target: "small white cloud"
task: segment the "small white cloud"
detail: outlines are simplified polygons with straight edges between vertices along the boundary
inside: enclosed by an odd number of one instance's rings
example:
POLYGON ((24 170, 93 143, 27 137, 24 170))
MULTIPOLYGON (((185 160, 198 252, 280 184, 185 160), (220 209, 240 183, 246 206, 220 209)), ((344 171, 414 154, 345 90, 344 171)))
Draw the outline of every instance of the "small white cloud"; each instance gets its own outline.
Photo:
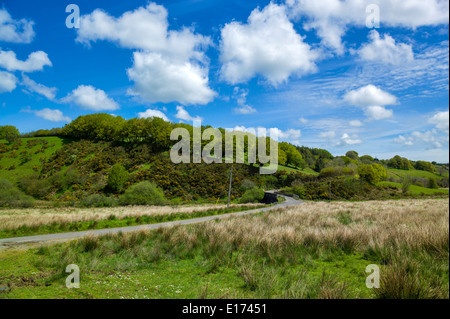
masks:
POLYGON ((49 121, 56 122, 69 122, 72 120, 68 117, 63 115, 61 111, 57 109, 53 110, 48 108, 44 108, 44 109, 38 111, 34 111, 35 115, 49 121))
POLYGON ((302 117, 298 119, 300 120, 299 121, 303 124, 307 124, 309 122, 306 118, 302 117))
POLYGON ((379 34, 376 30, 372 30, 369 35, 371 42, 362 46, 358 51, 359 56, 364 60, 369 61, 379 62, 385 64, 398 65, 414 61, 414 54, 412 48, 412 46, 404 43, 400 43, 396 44, 396 41, 390 36, 385 33, 384 38, 380 38, 379 34))
POLYGON ((17 84, 18 80, 15 76, 15 75, 8 72, 2 71, 0 71, 0 93, 11 92, 17 87, 17 84))
POLYGON ((56 95, 57 88, 51 87, 47 87, 41 84, 35 82, 25 75, 22 75, 22 84, 26 87, 29 92, 34 92, 44 96, 48 99, 53 101, 56 95))
POLYGON ((361 144, 364 142, 356 137, 356 136, 352 138, 348 135, 350 134, 344 133, 341 138, 340 143, 339 141, 338 146, 355 145, 361 144))
POLYGON ((365 112, 366 116, 370 119, 376 120, 380 120, 389 118, 393 116, 393 111, 389 109, 387 109, 381 106, 370 106, 365 109, 365 112))
POLYGON ((31 72, 43 70, 44 66, 52 66, 52 64, 48 57, 47 53, 41 51, 37 51, 32 53, 28 56, 27 60, 23 61, 17 59, 15 52, 11 51, 6 51, 0 50, 0 67, 2 67, 9 71, 14 71, 31 72))
POLYGON ((355 90, 353 90, 344 95, 344 100, 352 105, 362 107, 374 106, 377 105, 382 106, 395 104, 397 101, 396 97, 384 91, 373 85, 368 85, 355 90))
POLYGON ((434 124, 438 130, 447 134, 449 134, 449 111, 445 111, 443 112, 439 112, 434 115, 428 121, 430 124, 434 124))
POLYGON ((182 121, 191 122, 198 121, 200 121, 204 120, 202 118, 198 116, 194 117, 189 114, 182 106, 177 106, 177 114, 174 116, 178 119, 182 121))
POLYGON ((394 139, 394 142, 398 144, 403 144, 408 146, 412 146, 414 145, 413 138, 411 137, 406 137, 402 135, 401 135, 394 139))
POLYGON ((94 88, 93 86, 80 85, 77 89, 73 90, 68 96, 62 99, 62 102, 66 103, 68 102, 72 102, 80 106, 85 109, 89 110, 98 111, 111 111, 116 110, 120 108, 119 104, 112 99, 108 97, 106 93, 103 90, 94 88))
POLYGON ((222 77, 231 84, 243 83, 260 74, 273 85, 285 82, 292 74, 299 75, 315 72, 317 68, 314 62, 318 57, 317 52, 313 51, 308 44, 304 43, 302 38, 295 30, 292 23, 288 19, 285 6, 270 3, 262 11, 258 8, 252 11, 246 25, 235 21, 225 25, 221 31, 220 58, 223 64, 221 71, 222 77))
POLYGON ((8 12, 4 9, 0 9, 0 41, 15 43, 30 43, 33 39, 35 35, 33 28, 34 22, 29 20, 24 19, 16 20, 12 18, 8 12))
POLYGON ((353 127, 362 127, 363 125, 363 123, 359 120, 353 120, 349 122, 349 125, 353 127))
POLYGON ((166 115, 162 112, 158 110, 148 109, 144 112, 142 112, 138 113, 138 117, 141 118, 147 118, 156 117, 161 118, 166 121, 168 122, 170 121, 166 115))
POLYGON ((397 103, 397 98, 389 93, 386 92, 373 85, 367 85, 356 90, 352 90, 344 95, 344 101, 352 105, 357 106, 363 108, 366 115, 371 119, 378 120, 385 119, 389 118, 393 116, 393 111, 385 108, 384 105, 391 105, 397 103))
POLYGON ((234 108, 235 113, 240 114, 250 114, 258 112, 254 108, 247 104, 247 96, 249 92, 248 90, 244 89, 240 89, 239 87, 235 87, 233 91, 233 97, 236 101, 239 106, 238 108, 234 108))
POLYGON ((335 131, 326 131, 328 132, 323 132, 319 134, 320 139, 321 138, 332 139, 336 137, 336 135, 335 131))

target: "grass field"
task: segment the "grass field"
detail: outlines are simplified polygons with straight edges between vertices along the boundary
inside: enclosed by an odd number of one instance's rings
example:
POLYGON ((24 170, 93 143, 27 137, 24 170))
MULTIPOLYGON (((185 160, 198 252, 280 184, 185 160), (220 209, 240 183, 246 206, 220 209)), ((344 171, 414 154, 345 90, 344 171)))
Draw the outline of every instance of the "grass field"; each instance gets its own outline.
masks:
POLYGON ((260 204, 232 204, 229 209, 224 205, 196 205, 174 206, 145 206, 125 207, 103 208, 92 208, 86 209, 80 208, 38 209, 34 208, 24 209, 0 209, 0 238, 4 238, 36 235, 96 229, 114 228, 157 223, 188 219, 229 213, 258 208, 265 206, 260 204))
MULTIPOLYGON (((419 195, 423 194, 428 195, 438 195, 442 194, 446 195, 450 194, 448 189, 432 189, 418 186, 414 185, 410 185, 409 192, 413 195, 419 195)), ((383 182, 378 183, 378 185, 387 185, 391 186, 396 187, 400 190, 402 188, 402 184, 398 183, 392 182, 383 181, 383 182)))
MULTIPOLYGON (((407 176, 414 177, 429 178, 440 179, 443 177, 431 172, 418 170, 412 169, 414 170, 404 170, 388 168, 388 176, 391 177, 399 178, 401 179, 407 176)), ((449 175, 448 172, 444 175, 447 176, 449 175)))
POLYGON ((187 226, 180 226, 153 231, 85 238, 67 243, 27 250, 0 250, 0 298, 414 298, 449 298, 449 211, 448 200, 430 200, 310 203, 272 212, 187 226), (80 266, 81 280, 80 289, 66 289, 64 268, 70 263, 80 266), (380 266, 380 289, 366 288, 366 267, 372 264, 380 266))

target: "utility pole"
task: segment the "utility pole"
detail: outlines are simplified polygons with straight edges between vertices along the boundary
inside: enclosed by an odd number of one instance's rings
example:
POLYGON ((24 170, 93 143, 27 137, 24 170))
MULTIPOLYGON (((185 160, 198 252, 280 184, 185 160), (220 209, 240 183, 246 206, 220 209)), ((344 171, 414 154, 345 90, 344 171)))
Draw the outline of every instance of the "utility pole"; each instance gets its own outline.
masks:
POLYGON ((228 195, 228 199, 227 208, 229 208, 230 204, 231 191, 232 179, 233 164, 231 165, 230 174, 229 188, 228 195))
POLYGON ((332 197, 331 192, 331 179, 329 182, 329 193, 330 203, 331 201, 331 195, 332 197))

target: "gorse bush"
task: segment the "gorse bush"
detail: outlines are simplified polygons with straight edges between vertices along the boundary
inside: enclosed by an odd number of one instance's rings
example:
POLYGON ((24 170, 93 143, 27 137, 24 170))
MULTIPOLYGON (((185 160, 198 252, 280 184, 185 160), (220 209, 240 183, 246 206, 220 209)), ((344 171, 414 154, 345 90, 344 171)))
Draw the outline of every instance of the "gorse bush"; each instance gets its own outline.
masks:
POLYGON ((112 168, 110 174, 109 172, 108 178, 107 185, 109 189, 115 192, 121 192, 123 188, 129 177, 129 174, 123 166, 123 165, 119 164, 115 164, 112 168))
POLYGON ((34 204, 33 198, 24 194, 24 193, 15 187, 8 181, 2 179, 0 182, 0 206, 15 207, 32 207, 34 204))
POLYGON ((261 202, 264 197, 264 192, 262 189, 255 187, 254 188, 247 190, 243 195, 240 200, 240 203, 250 203, 261 202))
POLYGON ((124 194, 120 196, 119 203, 122 205, 162 205, 166 204, 166 201, 163 190, 157 187, 157 185, 153 182, 146 181, 134 185, 127 189, 124 194))

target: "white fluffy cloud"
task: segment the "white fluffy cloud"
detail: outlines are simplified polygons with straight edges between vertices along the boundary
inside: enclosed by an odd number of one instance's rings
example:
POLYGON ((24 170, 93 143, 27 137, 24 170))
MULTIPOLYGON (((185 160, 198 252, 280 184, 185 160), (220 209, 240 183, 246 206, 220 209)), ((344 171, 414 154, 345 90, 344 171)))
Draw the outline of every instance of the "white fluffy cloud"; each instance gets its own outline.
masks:
POLYGON ((177 101, 185 105, 194 104, 206 104, 213 100, 216 93, 208 87, 208 69, 187 61, 181 62, 175 62, 158 53, 154 53, 134 52, 134 66, 127 70, 128 76, 131 80, 135 82, 135 86, 127 92, 131 95, 139 96, 144 100, 151 103, 160 102, 167 103, 177 101))
POLYGON ((384 105, 391 105, 397 103, 397 98, 389 93, 386 92, 373 85, 368 85, 355 90, 353 90, 345 94, 344 100, 352 105, 364 108, 365 113, 370 119, 379 120, 388 118, 393 116, 393 111, 385 108, 384 105))
POLYGON ((356 136, 352 137, 348 136, 350 135, 346 133, 344 133, 341 138, 339 143, 337 144, 340 146, 355 145, 362 144, 363 142, 362 140, 357 138, 356 136))
POLYGON ((144 112, 142 112, 138 113, 138 117, 141 118, 147 118, 156 117, 161 118, 166 121, 168 122, 170 121, 166 115, 162 112, 158 110, 148 109, 144 112))
POLYGON ((389 118, 393 116, 393 111, 389 109, 387 109, 381 106, 370 106, 365 109, 365 113, 366 115, 369 119, 380 120, 389 118))
POLYGON ((181 121, 192 122, 196 121, 200 121, 204 120, 202 118, 198 116, 194 117, 189 114, 182 106, 177 106, 177 114, 174 116, 181 121))
POLYGON ((116 110, 120 108, 119 104, 112 99, 108 97, 106 93, 103 90, 94 88, 93 86, 80 85, 77 89, 73 90, 68 96, 62 99, 63 102, 72 102, 80 106, 85 109, 89 110, 98 111, 111 111, 116 110))
POLYGON ((4 9, 0 9, 0 41, 10 42, 15 43, 30 43, 33 39, 35 34, 33 28, 34 22, 24 19, 17 20, 13 19, 9 13, 4 9))
POLYGON ((251 13, 246 24, 233 21, 225 26, 221 31, 220 57, 222 64, 221 75, 227 82, 234 84, 246 82, 257 75, 261 75, 269 82, 274 85, 284 82, 293 74, 299 75, 316 71, 316 66, 314 62, 317 58, 317 53, 311 50, 310 46, 304 42, 301 36, 297 34, 292 24, 287 17, 285 7, 271 3, 262 10, 258 8, 251 13))
POLYGON ((126 12, 121 16, 116 18, 99 9, 80 18, 77 41, 83 43, 89 44, 98 40, 112 41, 121 47, 140 50, 133 54, 133 66, 126 71, 130 80, 135 82, 134 87, 128 91, 132 95, 138 96, 147 102, 179 102, 183 104, 207 104, 213 100, 216 93, 209 88, 208 68, 208 60, 204 53, 204 49, 211 44, 210 38, 194 33, 191 28, 183 28, 179 31, 169 30, 168 13, 164 7, 150 2, 147 6, 126 12))
POLYGON ((376 4, 380 9, 380 25, 383 27, 398 27, 415 28, 423 26, 431 26, 444 24, 448 24, 449 20, 449 0, 443 0, 353 0, 286 0, 291 17, 297 19, 305 18, 303 26, 308 30, 314 29, 322 40, 324 46, 334 49, 339 55, 345 51, 345 47, 342 42, 342 38, 345 34, 348 28, 352 26, 365 27, 368 14, 365 10, 369 4, 376 4))
POLYGON ((32 53, 28 56, 27 60, 23 61, 17 59, 15 52, 11 51, 4 51, 0 50, 0 66, 10 71, 17 71, 30 72, 43 70, 44 66, 52 66, 52 64, 48 57, 47 53, 41 51, 37 51, 32 53))
POLYGON ((435 125, 438 130, 447 134, 449 134, 449 111, 445 111, 443 112, 439 112, 430 118, 428 122, 435 125))
POLYGON ((386 33, 382 39, 379 34, 376 30, 372 30, 369 35, 371 42, 363 45, 358 51, 359 56, 364 60, 368 61, 372 61, 379 62, 385 64, 399 65, 405 63, 414 61, 414 54, 412 48, 412 46, 404 43, 397 43, 392 37, 387 34, 386 33))
POLYGON ((0 93, 9 92, 13 91, 16 87, 18 81, 15 75, 8 72, 2 71, 0 71, 0 93))
POLYGON ((69 122, 72 120, 68 117, 63 115, 63 114, 60 110, 56 109, 53 110, 48 108, 44 108, 44 109, 38 111, 34 111, 35 115, 44 119, 54 122, 69 122))
POLYGON ((37 93, 44 96, 48 99, 53 101, 56 95, 57 88, 44 86, 44 85, 37 83, 25 75, 22 75, 22 82, 21 84, 25 86, 28 91, 31 92, 37 93))

